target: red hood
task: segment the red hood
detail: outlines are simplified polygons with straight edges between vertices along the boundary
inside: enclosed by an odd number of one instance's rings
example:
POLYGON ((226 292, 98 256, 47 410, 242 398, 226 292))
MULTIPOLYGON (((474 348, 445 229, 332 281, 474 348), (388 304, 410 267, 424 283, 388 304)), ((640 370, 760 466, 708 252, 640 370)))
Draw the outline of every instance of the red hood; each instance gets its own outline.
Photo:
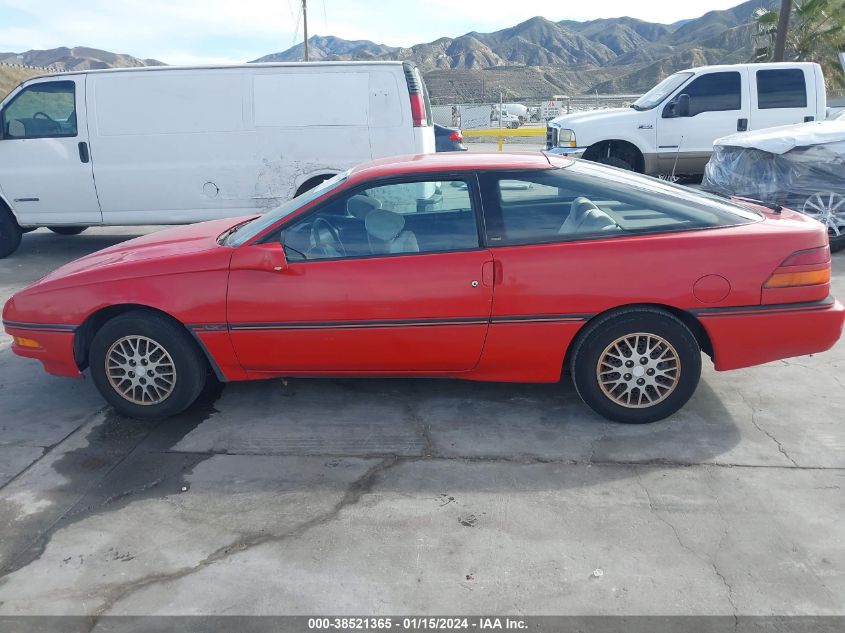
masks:
POLYGON ((208 259, 197 255, 222 248, 217 242, 217 238, 228 229, 255 216, 246 216, 238 218, 229 218, 169 228, 126 241, 80 258, 62 266, 38 281, 33 286, 62 279, 67 281, 71 278, 80 281, 79 277, 84 275, 86 283, 105 279, 124 278, 142 275, 182 272, 208 266, 208 259), (144 267, 136 267, 141 262, 144 267))

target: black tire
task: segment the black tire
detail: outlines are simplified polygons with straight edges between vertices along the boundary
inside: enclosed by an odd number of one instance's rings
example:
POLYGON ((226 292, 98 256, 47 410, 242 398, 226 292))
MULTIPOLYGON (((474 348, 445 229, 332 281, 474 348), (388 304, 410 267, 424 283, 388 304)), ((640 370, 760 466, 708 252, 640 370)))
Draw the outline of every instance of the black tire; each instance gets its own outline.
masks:
POLYGON ((837 236, 831 231, 829 231, 829 243, 831 252, 835 253, 841 251, 845 248, 845 233, 841 234, 837 236))
POLYGON ((0 258, 4 258, 15 252, 20 245, 22 234, 21 230, 11 213, 0 205, 0 258))
POLYGON ((594 162, 631 171, 635 171, 634 166, 629 162, 623 158, 615 154, 611 154, 610 156, 604 156, 594 159, 594 162))
POLYGON ((297 197, 310 190, 313 189, 325 181, 333 177, 333 175, 321 175, 310 179, 302 184, 295 193, 294 198, 297 197))
POLYGON ((195 402, 206 384, 209 369, 206 359, 195 342, 184 328, 165 317, 153 312, 138 310, 122 314, 105 323, 95 335, 89 351, 89 363, 93 380, 101 394, 118 413, 131 418, 162 418, 179 414, 195 402), (159 402, 151 404, 139 404, 126 398, 113 387, 106 374, 105 362, 107 353, 114 343, 125 337, 134 335, 151 339, 169 354, 175 367, 174 384, 170 393, 159 402))
POLYGON ((49 230, 59 235, 67 236, 78 235, 84 231, 89 227, 85 226, 49 226, 49 230))
MULTIPOLYGON (((613 421, 632 424, 650 423, 668 417, 683 407, 693 394, 698 384, 701 370, 701 350, 696 338, 683 322, 667 312, 652 308, 630 308, 596 318, 579 337, 573 349, 571 361, 573 382, 580 397, 596 413, 613 421), (622 337, 638 333, 644 333, 663 338, 674 350, 680 369, 673 389, 661 399, 653 394, 659 393, 651 388, 655 401, 654 405, 635 408, 620 404, 604 392, 599 381, 599 360, 609 346, 622 337)), ((609 373, 608 378, 614 379, 614 375, 609 373)))

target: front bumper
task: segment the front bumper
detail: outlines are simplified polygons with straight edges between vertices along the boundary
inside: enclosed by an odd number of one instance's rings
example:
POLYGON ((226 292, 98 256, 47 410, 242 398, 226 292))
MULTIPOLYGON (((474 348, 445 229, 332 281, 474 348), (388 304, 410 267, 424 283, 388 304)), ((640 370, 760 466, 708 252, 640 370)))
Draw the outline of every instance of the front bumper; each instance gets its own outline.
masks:
POLYGON ((71 326, 54 326, 4 321, 3 325, 7 333, 13 337, 20 337, 36 341, 40 347, 24 347, 13 342, 12 349, 13 353, 23 357, 32 358, 40 361, 47 372, 56 375, 80 378, 82 375, 76 362, 74 353, 75 329, 71 326))
POLYGON ((845 308, 840 302, 831 298, 814 304, 786 304, 733 309, 729 308, 699 312, 697 316, 707 332, 713 347, 713 359, 716 370, 721 371, 742 368, 788 358, 822 352, 834 346, 841 336, 845 319, 845 308))
POLYGON ((570 148, 560 147, 556 147, 551 149, 547 149, 546 153, 566 156, 572 158, 581 158, 586 150, 586 147, 578 147, 570 148))

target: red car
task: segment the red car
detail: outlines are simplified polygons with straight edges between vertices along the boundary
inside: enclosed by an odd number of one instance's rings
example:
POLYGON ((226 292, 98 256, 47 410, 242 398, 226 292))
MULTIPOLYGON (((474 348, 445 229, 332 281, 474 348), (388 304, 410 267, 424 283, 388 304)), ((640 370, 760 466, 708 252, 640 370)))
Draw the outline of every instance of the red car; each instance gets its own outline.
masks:
POLYGON ((16 354, 40 360, 48 372, 78 378, 86 367, 105 399, 123 414, 138 417, 172 416, 191 405, 212 373, 222 382, 285 376, 421 376, 521 382, 556 382, 569 369, 580 397, 599 414, 624 423, 650 422, 671 414, 687 403, 699 380, 702 350, 712 358, 717 370, 728 370, 828 349, 840 338, 845 310, 829 295, 831 264, 825 227, 799 213, 704 195, 654 179, 583 161, 539 155, 438 154, 385 159, 358 167, 263 216, 207 222, 146 235, 73 261, 10 298, 2 316, 16 354))

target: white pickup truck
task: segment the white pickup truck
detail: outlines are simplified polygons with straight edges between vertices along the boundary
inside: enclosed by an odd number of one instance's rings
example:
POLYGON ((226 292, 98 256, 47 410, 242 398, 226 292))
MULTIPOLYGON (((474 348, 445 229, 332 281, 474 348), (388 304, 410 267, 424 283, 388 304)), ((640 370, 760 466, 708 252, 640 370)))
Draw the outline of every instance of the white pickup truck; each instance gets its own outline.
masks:
POLYGON ((827 107, 824 77, 818 63, 778 63, 706 66, 679 72, 669 76, 627 108, 608 109, 574 113, 552 119, 547 128, 546 150, 552 153, 571 155, 651 175, 671 174, 700 175, 710 157, 715 139, 740 131, 825 119, 827 107))

